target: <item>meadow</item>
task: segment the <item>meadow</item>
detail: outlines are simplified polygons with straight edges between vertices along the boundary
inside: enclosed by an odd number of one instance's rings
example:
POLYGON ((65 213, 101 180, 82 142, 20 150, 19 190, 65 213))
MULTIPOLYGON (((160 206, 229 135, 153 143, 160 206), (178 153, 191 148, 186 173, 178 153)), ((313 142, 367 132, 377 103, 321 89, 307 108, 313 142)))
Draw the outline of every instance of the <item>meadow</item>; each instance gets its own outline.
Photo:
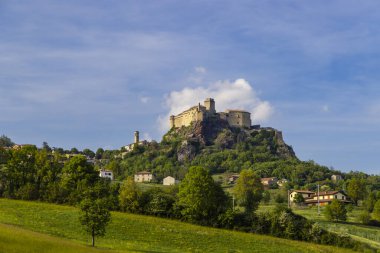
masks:
POLYGON ((177 252, 281 252, 285 253, 289 252, 353 252, 348 249, 339 248, 289 240, 272 237, 198 226, 173 220, 140 215, 127 214, 118 212, 112 212, 112 221, 108 227, 106 237, 97 239, 97 249, 92 249, 87 246, 90 242, 90 237, 84 233, 78 221, 79 210, 74 207, 34 202, 21 201, 17 200, 0 199, 0 252, 63 252, 177 252))

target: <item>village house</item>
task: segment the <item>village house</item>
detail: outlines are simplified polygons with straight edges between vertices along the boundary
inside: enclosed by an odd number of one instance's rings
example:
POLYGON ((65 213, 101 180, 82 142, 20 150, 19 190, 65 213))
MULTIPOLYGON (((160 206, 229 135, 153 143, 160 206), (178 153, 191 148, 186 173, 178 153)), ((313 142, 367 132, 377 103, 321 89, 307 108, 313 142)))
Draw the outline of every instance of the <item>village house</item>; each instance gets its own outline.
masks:
POLYGON ((228 184, 234 184, 239 177, 239 174, 233 174, 229 176, 228 179, 228 184))
POLYGON ((170 185, 174 185, 179 183, 179 180, 176 180, 174 177, 168 176, 164 178, 163 181, 163 185, 169 186, 170 185))
POLYGON ((112 180, 114 179, 113 174, 113 172, 109 170, 102 170, 99 172, 99 176, 103 178, 110 178, 112 180))
POLYGON ((278 186, 283 187, 287 182, 288 184, 288 180, 286 179, 281 179, 277 181, 278 186))
POLYGON ((154 175, 150 172, 146 171, 142 171, 137 173, 134 175, 134 181, 137 182, 150 182, 154 179, 154 175))
POLYGON ((270 188, 276 185, 277 185, 278 180, 277 177, 271 177, 267 178, 261 178, 261 182, 265 189, 266 188, 270 188))
POLYGON ((335 174, 331 176, 331 180, 335 182, 339 181, 343 179, 341 175, 335 174))
POLYGON ((305 203, 309 206, 317 205, 318 203, 319 202, 320 204, 322 206, 330 204, 332 201, 332 200, 336 199, 342 202, 347 203, 351 203, 346 194, 340 191, 328 191, 324 192, 314 193, 310 198, 306 199, 305 198, 305 203), (318 200, 318 195, 319 197, 319 201, 318 200))
POLYGON ((301 194, 302 195, 304 199, 308 199, 309 198, 315 194, 315 192, 306 190, 294 190, 290 192, 289 198, 290 202, 294 202, 294 200, 297 194, 301 194))

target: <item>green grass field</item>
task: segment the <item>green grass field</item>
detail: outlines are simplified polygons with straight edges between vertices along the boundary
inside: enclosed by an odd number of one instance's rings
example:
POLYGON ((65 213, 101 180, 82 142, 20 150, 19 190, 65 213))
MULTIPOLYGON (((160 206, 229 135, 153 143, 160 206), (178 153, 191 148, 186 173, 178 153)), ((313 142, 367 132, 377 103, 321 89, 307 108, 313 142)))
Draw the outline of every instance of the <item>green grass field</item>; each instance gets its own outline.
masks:
POLYGON ((107 230, 106 237, 97 239, 97 245, 100 249, 92 249, 86 246, 90 243, 90 237, 83 232, 78 220, 78 209, 72 207, 41 203, 0 199, 0 252, 91 252, 228 252, 281 252, 286 253, 301 252, 352 252, 350 250, 264 236, 212 228, 197 226, 173 220, 114 212, 112 214, 112 221, 107 230))
POLYGON ((0 252, 13 253, 65 253, 69 252, 82 253, 103 253, 118 252, 114 251, 105 249, 94 248, 77 243, 71 240, 60 238, 55 237, 27 230, 17 227, 9 225, 0 224, 0 252))

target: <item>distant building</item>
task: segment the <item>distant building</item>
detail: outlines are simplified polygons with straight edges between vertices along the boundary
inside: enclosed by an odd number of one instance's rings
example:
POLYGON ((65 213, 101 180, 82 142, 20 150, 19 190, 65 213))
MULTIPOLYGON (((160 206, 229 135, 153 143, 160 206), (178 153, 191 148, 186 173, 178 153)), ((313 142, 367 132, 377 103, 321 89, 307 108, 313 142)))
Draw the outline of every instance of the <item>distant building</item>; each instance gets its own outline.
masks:
POLYGON ((150 172, 146 171, 142 171, 137 173, 134 175, 134 181, 137 182, 151 182, 154 178, 153 174, 150 172))
POLYGON ((329 204, 335 199, 345 203, 351 203, 346 194, 340 191, 328 191, 324 192, 314 193, 310 198, 306 199, 305 198, 305 203, 310 206, 319 204, 318 203, 318 196, 319 198, 319 202, 321 206, 327 205, 329 204))
POLYGON ((278 186, 282 187, 283 186, 287 183, 288 183, 288 180, 286 179, 282 179, 277 181, 278 186))
POLYGON ((309 198, 315 194, 315 192, 306 190, 295 190, 291 191, 291 192, 289 196, 290 202, 294 202, 294 200, 297 194, 301 194, 305 200, 306 199, 309 198))
POLYGON ((343 179, 341 175, 337 174, 335 174, 331 176, 331 180, 335 182, 339 181, 343 179))
POLYGON ((27 147, 35 147, 35 145, 31 144, 16 144, 12 146, 12 149, 17 150, 27 147))
POLYGON ((163 180, 163 185, 168 185, 166 186, 170 185, 174 185, 179 183, 180 182, 173 177, 169 176, 167 178, 166 176, 163 180))
POLYGON ((228 184, 234 184, 239 177, 241 175, 237 174, 233 174, 229 176, 228 179, 228 184))
POLYGON ((103 178, 110 178, 112 180, 114 179, 113 174, 113 172, 108 170, 102 170, 99 172, 99 176, 103 178))
POLYGON ((277 177, 271 177, 267 178, 261 178, 261 182, 264 187, 271 187, 277 184, 278 180, 277 177))

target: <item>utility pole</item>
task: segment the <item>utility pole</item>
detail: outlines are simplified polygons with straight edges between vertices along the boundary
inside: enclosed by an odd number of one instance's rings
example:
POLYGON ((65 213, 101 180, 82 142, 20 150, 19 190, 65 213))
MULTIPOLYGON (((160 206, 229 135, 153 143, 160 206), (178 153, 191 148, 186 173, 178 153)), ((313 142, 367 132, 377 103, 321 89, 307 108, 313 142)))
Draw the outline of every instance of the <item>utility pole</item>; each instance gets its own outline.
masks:
POLYGON ((233 205, 233 212, 235 209, 235 199, 234 195, 232 195, 233 205))
POLYGON ((318 217, 320 214, 320 206, 319 191, 319 184, 317 184, 317 195, 318 205, 317 203, 318 207, 318 217))

